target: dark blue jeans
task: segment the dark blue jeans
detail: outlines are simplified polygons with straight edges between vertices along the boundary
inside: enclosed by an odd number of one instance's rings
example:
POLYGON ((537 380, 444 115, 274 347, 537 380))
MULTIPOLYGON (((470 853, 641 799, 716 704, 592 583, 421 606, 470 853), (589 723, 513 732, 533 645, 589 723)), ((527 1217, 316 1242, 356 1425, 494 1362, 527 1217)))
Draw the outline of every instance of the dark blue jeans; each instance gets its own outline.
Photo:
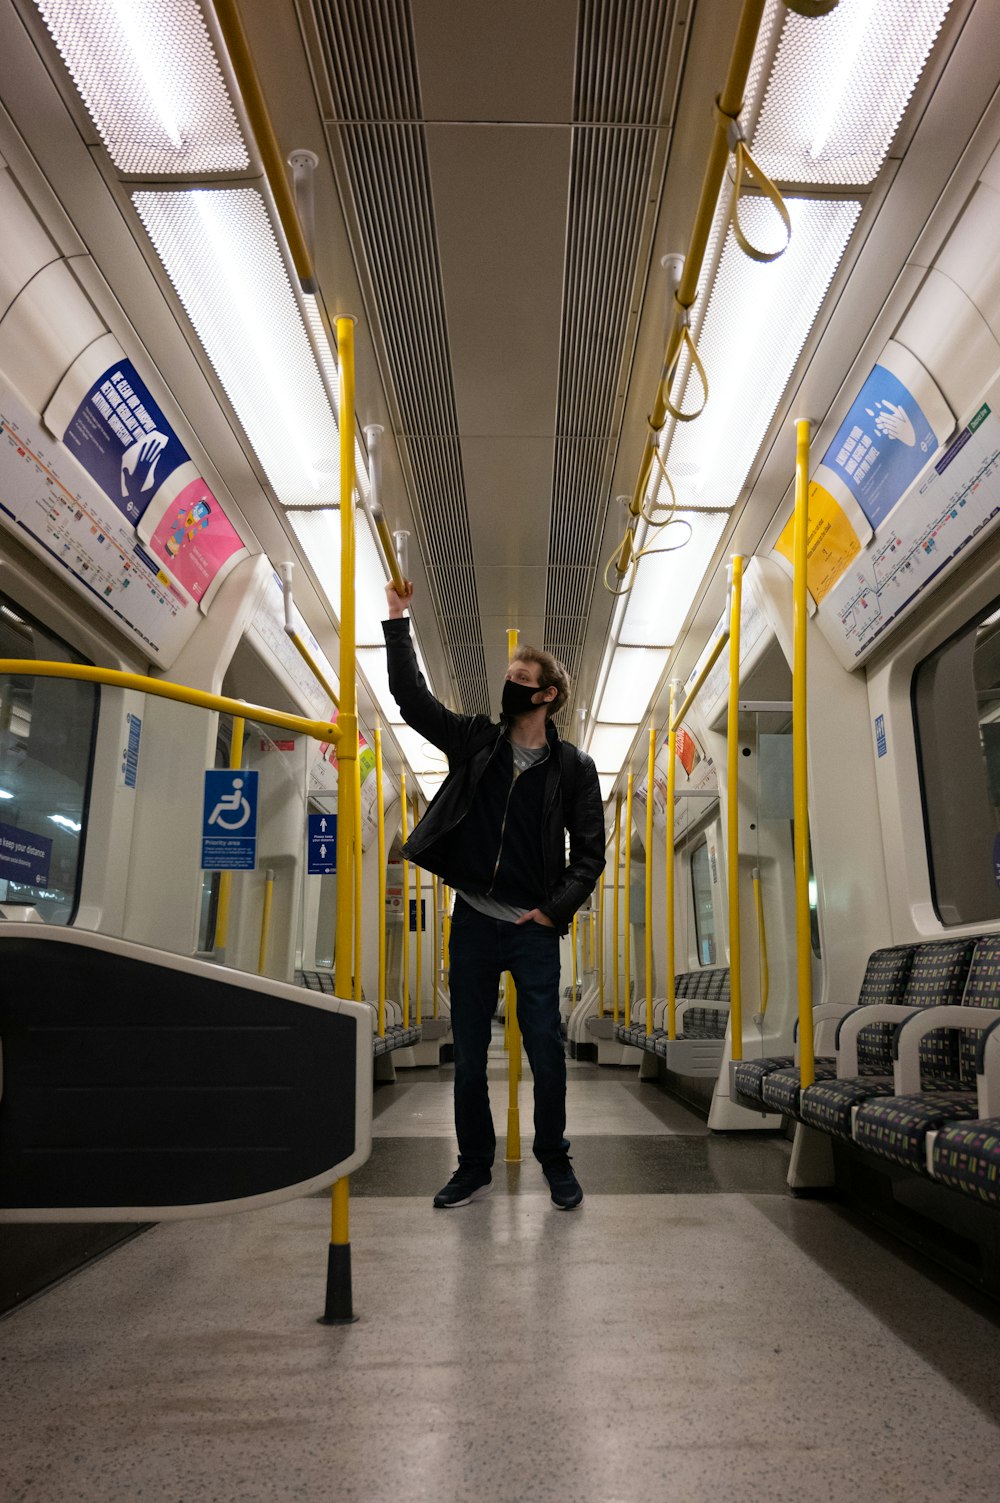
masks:
POLYGON ((501 977, 509 970, 517 989, 517 1014, 534 1082, 534 1156, 543 1164, 564 1155, 570 1146, 565 1137, 566 1062, 560 1026, 559 995, 560 963, 558 931, 531 921, 520 926, 488 917, 456 897, 450 941, 450 997, 455 1056, 455 1114, 460 1166, 490 1167, 494 1160, 496 1144, 487 1084, 487 1058, 501 977))

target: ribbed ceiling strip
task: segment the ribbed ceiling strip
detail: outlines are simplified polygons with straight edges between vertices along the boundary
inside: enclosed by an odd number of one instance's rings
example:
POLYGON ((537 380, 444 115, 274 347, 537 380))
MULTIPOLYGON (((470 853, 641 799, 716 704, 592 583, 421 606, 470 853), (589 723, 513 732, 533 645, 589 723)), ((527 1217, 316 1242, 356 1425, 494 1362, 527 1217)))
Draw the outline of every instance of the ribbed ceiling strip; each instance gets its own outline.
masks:
POLYGON ((581 0, 570 192, 546 607, 545 642, 569 667, 580 659, 597 571, 616 441, 618 387, 634 326, 630 313, 638 281, 643 277, 651 222, 648 214, 666 74, 674 0, 581 0))
POLYGON ((409 0, 315 0, 315 9, 339 132, 401 427, 398 439, 409 464, 433 600, 452 662, 462 707, 471 713, 488 711, 488 693, 439 262, 409 0))

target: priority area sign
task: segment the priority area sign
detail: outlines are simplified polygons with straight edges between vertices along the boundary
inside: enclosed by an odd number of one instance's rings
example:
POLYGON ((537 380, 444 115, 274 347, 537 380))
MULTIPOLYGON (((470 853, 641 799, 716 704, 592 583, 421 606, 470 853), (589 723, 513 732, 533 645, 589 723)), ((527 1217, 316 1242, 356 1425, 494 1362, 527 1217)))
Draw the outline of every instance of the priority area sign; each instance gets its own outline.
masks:
POLYGON ((307 859, 307 871, 309 875, 330 875, 336 873, 336 835, 337 823, 336 816, 320 813, 309 813, 308 818, 307 859))
POLYGON ((201 869, 213 871, 238 870, 252 870, 256 867, 258 772, 243 770, 210 770, 205 773, 201 869))

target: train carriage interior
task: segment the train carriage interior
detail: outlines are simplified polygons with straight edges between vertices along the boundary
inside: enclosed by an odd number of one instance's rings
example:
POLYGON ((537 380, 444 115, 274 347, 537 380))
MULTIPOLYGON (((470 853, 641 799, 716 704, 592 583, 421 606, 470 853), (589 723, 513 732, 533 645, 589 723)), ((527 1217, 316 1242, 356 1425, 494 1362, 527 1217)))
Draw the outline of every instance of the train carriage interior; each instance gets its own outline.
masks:
POLYGON ((997 1500, 1000 1469, 1000 10, 990 0, 0 0, 0 1486, 10 1503, 292 1499, 718 1503, 997 1500), (460 1137, 472 975, 490 931, 508 945, 484 1014, 496 1159, 473 1194, 441 1201, 460 1137), (518 839, 545 883, 512 917, 505 889, 451 876, 449 864, 508 764, 493 880, 518 839), (512 935, 550 958, 546 995, 580 1203, 553 1179, 537 1001, 512 935), (569 693, 525 763, 503 686, 519 663, 551 687, 525 646, 558 659, 569 693), (563 915, 551 824, 576 897, 563 915))

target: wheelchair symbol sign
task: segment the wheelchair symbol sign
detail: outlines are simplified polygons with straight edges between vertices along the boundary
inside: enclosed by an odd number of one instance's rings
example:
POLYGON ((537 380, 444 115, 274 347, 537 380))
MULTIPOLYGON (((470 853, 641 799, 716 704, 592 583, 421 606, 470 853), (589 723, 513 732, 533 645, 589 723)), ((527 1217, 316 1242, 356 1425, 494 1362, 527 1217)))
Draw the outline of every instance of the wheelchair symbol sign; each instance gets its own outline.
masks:
POLYGON ((244 770, 212 770, 205 773, 202 837, 202 870, 253 870, 256 864, 258 773, 244 770))

